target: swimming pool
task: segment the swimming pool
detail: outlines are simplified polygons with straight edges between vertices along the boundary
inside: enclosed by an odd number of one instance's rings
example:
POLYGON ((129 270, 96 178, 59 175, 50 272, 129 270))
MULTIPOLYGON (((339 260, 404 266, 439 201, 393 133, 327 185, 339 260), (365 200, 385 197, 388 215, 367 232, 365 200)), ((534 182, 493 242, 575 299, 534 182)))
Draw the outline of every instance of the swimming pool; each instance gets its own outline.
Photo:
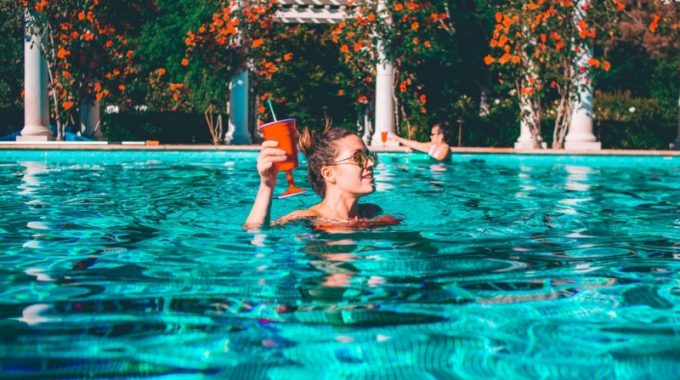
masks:
MULTIPOLYGON (((324 234, 295 223, 254 234, 241 230, 258 182, 253 152, 118 152, 0 151, 0 341, 0 377, 36 378, 129 377, 264 379, 631 378, 679 378, 680 368, 680 157, 588 157, 512 155, 456 155, 450 165, 433 164, 419 155, 382 154, 376 173, 377 191, 365 200, 382 206, 386 213, 405 218, 400 226, 343 234, 324 234)), ((309 195, 273 201, 273 217, 313 204, 319 198, 309 195)), ((307 188, 304 169, 295 170, 296 181, 307 188)))

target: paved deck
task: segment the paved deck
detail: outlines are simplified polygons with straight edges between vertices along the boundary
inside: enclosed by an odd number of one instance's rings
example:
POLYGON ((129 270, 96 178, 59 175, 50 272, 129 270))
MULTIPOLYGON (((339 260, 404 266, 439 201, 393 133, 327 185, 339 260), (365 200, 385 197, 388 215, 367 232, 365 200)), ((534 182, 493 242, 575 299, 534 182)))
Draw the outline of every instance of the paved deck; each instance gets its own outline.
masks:
MULTIPOLYGON (((148 145, 144 142, 134 142, 112 143, 100 142, 96 143, 80 142, 46 142, 42 143, 14 142, 0 142, 0 151, 5 150, 70 150, 77 151, 81 150, 122 151, 128 150, 133 151, 145 150, 154 151, 254 151, 259 150, 259 145, 220 145, 198 144, 170 144, 148 145)), ((581 155, 654 156, 680 156, 680 150, 630 150, 604 149, 595 151, 591 150, 554 150, 550 149, 540 150, 517 150, 512 148, 462 147, 455 147, 451 149, 454 154, 468 153, 481 154, 523 154, 546 155, 581 155)), ((407 147, 371 147, 371 150, 378 152, 411 152, 407 147)))

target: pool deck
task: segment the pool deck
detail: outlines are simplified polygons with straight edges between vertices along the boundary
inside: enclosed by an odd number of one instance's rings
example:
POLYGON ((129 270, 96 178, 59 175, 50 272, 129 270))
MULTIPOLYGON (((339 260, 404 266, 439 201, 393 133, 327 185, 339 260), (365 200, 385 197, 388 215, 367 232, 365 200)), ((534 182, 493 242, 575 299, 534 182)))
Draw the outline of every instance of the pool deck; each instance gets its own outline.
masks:
MULTIPOLYGON (((109 151, 137 151, 142 150, 159 151, 259 151, 260 145, 220 145, 198 144, 148 144, 142 140, 138 142, 98 142, 94 143, 86 142, 0 142, 0 151, 5 150, 57 150, 90 151, 94 150, 109 151)), ((680 150, 627 150, 613 149, 591 150, 577 150, 527 149, 517 150, 513 148, 465 147, 452 147, 452 154, 524 154, 547 155, 571 155, 638 156, 680 156, 680 150)), ((412 152, 408 147, 370 147, 372 151, 381 152, 412 152)))

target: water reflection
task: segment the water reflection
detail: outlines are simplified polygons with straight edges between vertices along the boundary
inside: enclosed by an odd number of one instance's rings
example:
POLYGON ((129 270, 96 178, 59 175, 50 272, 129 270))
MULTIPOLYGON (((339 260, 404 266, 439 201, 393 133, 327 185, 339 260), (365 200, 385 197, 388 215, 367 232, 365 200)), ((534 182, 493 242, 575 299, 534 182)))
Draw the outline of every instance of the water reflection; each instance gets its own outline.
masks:
POLYGON ((570 196, 560 200, 559 203, 565 206, 561 211, 566 214, 576 215, 584 208, 586 203, 592 200, 588 193, 591 187, 591 181, 590 177, 594 172, 593 168, 581 166, 566 165, 564 170, 568 173, 565 178, 565 183, 564 188, 568 191, 563 194, 570 196))
POLYGON ((41 188, 42 182, 39 176, 42 174, 47 172, 47 166, 43 163, 31 161, 19 162, 24 169, 21 183, 18 187, 20 190, 18 194, 34 198, 25 203, 30 204, 30 201, 36 199, 35 197, 41 188))

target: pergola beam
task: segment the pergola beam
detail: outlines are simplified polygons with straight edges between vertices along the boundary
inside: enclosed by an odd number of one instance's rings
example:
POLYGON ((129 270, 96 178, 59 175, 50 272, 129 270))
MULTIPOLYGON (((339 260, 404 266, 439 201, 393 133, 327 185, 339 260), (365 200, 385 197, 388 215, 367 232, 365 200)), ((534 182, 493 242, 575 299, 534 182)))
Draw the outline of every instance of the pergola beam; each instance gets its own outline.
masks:
POLYGON ((275 20, 285 23, 318 23, 331 24, 338 23, 349 16, 351 9, 354 5, 350 5, 350 0, 280 0, 278 3, 278 8, 275 15, 275 20))

